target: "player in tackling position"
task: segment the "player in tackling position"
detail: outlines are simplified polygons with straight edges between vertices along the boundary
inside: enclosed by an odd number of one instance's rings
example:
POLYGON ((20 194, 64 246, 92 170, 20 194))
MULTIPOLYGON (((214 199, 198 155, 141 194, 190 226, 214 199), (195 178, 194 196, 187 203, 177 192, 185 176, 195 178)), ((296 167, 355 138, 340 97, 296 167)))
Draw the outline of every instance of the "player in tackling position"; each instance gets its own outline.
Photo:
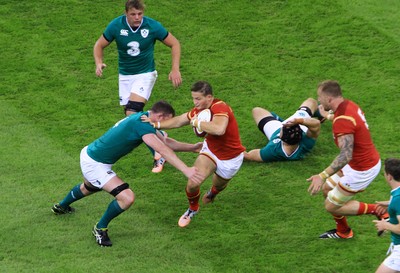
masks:
MULTIPOLYGON (((126 115, 142 111, 144 107, 151 95, 153 87, 157 78, 157 72, 155 68, 154 53, 154 47, 157 40, 171 48, 172 65, 169 77, 174 87, 178 87, 182 81, 180 70, 180 61, 181 49, 179 41, 157 21, 144 15, 145 6, 142 0, 128 0, 125 4, 125 14, 118 17, 111 21, 103 33, 95 43, 93 51, 96 67, 96 75, 100 77, 103 73, 103 69, 107 66, 103 62, 103 51, 111 42, 115 40, 117 46, 119 58, 119 95, 120 103, 124 108, 126 115)), ((158 153, 154 153, 154 165, 153 172, 161 172, 165 161, 158 153)))
POLYGON ((195 144, 182 143, 161 135, 161 133, 148 123, 143 123, 140 117, 144 114, 153 122, 158 122, 172 118, 175 112, 171 105, 163 101, 154 104, 150 111, 144 113, 142 112, 128 116, 118 122, 101 137, 82 149, 80 157, 81 168, 83 175, 83 183, 75 186, 65 197, 60 203, 56 204, 52 207, 52 211, 56 214, 68 214, 74 211, 70 204, 96 192, 103 190, 116 197, 109 205, 99 222, 94 226, 93 231, 96 241, 101 246, 111 246, 112 243, 108 236, 108 225, 110 221, 129 208, 133 203, 135 198, 133 192, 125 182, 120 178, 116 174, 112 169, 113 164, 144 142, 149 146, 158 151, 170 162, 170 164, 179 170, 194 183, 199 183, 204 180, 204 175, 199 172, 195 167, 187 167, 176 155, 173 151, 190 151, 195 152, 199 151, 201 147, 201 143, 195 144))
POLYGON ((330 109, 334 112, 332 129, 333 129, 334 140, 340 151, 339 155, 333 160, 331 164, 320 173, 310 177, 307 181, 311 181, 308 191, 313 195, 318 193, 322 188, 325 198, 325 209, 332 214, 336 224, 336 228, 328 231, 319 236, 323 239, 348 239, 353 237, 353 232, 347 223, 346 216, 353 215, 373 214, 379 218, 386 217, 382 214, 386 211, 376 204, 369 204, 353 200, 352 199, 357 193, 365 190, 380 172, 381 164, 380 156, 373 143, 364 114, 357 104, 347 99, 343 98, 340 86, 336 81, 329 80, 319 84, 317 92, 319 101, 322 107, 320 111, 323 116, 327 115, 330 109))
POLYGON ((282 161, 289 160, 289 161, 302 159, 305 155, 311 151, 315 144, 320 131, 320 120, 311 117, 318 109, 317 100, 309 98, 303 102, 298 110, 284 122, 265 109, 258 107, 253 108, 252 113, 255 122, 260 130, 269 140, 266 146, 261 149, 255 149, 244 153, 246 160, 262 162, 282 161))
POLYGON ((230 106, 224 102, 214 97, 211 85, 204 81, 197 81, 191 88, 191 93, 193 101, 195 107, 190 111, 181 115, 168 120, 164 120, 158 123, 151 123, 158 129, 165 129, 178 128, 190 124, 197 129, 206 133, 202 148, 199 155, 193 165, 206 177, 199 182, 189 178, 186 187, 186 193, 189 203, 189 207, 185 213, 179 218, 178 225, 185 228, 199 211, 200 187, 206 178, 212 175, 212 187, 202 198, 203 204, 207 204, 213 202, 217 194, 224 190, 229 182, 238 171, 242 165, 244 148, 241 143, 238 126, 237 122, 230 106), (200 121, 197 116, 203 109, 209 109, 211 112, 211 121, 200 121))

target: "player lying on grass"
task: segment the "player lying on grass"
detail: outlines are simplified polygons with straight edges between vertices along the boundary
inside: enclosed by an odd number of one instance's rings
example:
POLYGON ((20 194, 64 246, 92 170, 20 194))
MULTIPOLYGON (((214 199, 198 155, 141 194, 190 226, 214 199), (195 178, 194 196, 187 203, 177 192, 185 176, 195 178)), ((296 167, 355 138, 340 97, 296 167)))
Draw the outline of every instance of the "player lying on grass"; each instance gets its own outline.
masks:
POLYGON ((159 122, 170 119, 174 116, 175 112, 171 105, 163 101, 159 101, 153 105, 150 111, 133 114, 119 121, 101 137, 82 149, 80 157, 81 168, 84 182, 75 186, 65 197, 60 203, 56 204, 52 207, 52 211, 56 214, 66 214, 71 213, 75 210, 69 206, 74 202, 99 191, 103 190, 109 193, 115 197, 98 223, 94 225, 93 232, 97 243, 101 246, 111 246, 112 243, 108 235, 108 226, 110 221, 125 211, 134 203, 135 197, 133 192, 127 183, 122 180, 112 169, 113 164, 139 146, 143 142, 157 151, 170 162, 170 164, 179 170, 194 183, 201 183, 204 179, 204 175, 195 167, 189 167, 177 157, 173 150, 178 151, 183 151, 198 152, 201 147, 201 143, 191 144, 179 142, 164 136, 150 124, 141 122, 141 116, 145 115, 153 122, 159 122))
POLYGON ((252 111, 253 118, 259 129, 269 140, 266 146, 261 149, 254 149, 244 153, 246 160, 262 162, 283 161, 290 160, 298 160, 304 158, 305 155, 311 151, 315 144, 320 132, 320 121, 312 117, 318 109, 317 100, 310 98, 304 101, 296 112, 290 117, 284 121, 278 116, 260 107, 255 107, 252 111))
POLYGON ((243 161, 243 152, 245 149, 241 143, 238 126, 237 122, 230 106, 224 102, 214 97, 211 85, 204 81, 198 81, 191 88, 191 95, 193 100, 194 106, 190 111, 168 120, 164 120, 156 123, 151 123, 158 129, 166 129, 177 128, 191 124, 199 135, 205 135, 203 146, 194 164, 194 165, 205 177, 202 181, 195 181, 189 177, 186 188, 186 193, 189 203, 189 207, 179 220, 178 225, 183 228, 188 225, 193 217, 199 210, 200 187, 206 178, 212 175, 212 187, 202 198, 203 203, 206 204, 213 202, 217 194, 224 190, 228 183, 239 170, 243 161), (210 111, 209 119, 205 120, 200 120, 204 110, 206 112, 210 111))

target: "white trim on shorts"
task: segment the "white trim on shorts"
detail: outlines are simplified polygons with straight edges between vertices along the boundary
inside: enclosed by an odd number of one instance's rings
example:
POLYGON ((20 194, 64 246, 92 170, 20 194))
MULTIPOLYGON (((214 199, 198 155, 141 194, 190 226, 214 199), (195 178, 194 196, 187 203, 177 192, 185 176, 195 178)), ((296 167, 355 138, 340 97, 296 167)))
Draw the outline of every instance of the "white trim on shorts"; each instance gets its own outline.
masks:
POLYGON ((80 160, 81 170, 83 175, 85 179, 89 182, 96 188, 102 189, 105 184, 111 179, 117 175, 111 168, 113 164, 106 164, 98 162, 94 160, 88 155, 87 150, 87 145, 81 151, 80 156, 80 160))
POLYGON ((216 169, 215 173, 219 176, 224 179, 229 180, 238 172, 243 162, 244 157, 244 153, 243 152, 234 158, 227 160, 220 160, 216 155, 212 153, 208 147, 206 140, 203 141, 203 146, 199 154, 202 154, 207 156, 212 159, 215 163, 216 165, 216 169))
POLYGON ((156 69, 152 72, 144 73, 133 75, 125 75, 119 74, 119 93, 120 105, 125 105, 128 103, 131 93, 137 94, 142 97, 148 101, 150 97, 155 83, 158 76, 156 69))

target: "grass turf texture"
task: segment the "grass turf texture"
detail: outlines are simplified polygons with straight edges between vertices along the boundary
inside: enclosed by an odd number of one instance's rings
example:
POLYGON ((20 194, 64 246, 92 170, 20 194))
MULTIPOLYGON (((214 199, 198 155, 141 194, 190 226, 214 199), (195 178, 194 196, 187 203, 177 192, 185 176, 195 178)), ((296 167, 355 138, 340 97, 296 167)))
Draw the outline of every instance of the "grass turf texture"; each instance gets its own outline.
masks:
MULTIPOLYGON (((97 1, 95 5, 85 1, 37 1, 29 2, 9 1, 0 5, 0 32, 2 59, 0 63, 1 152, 0 237, 0 272, 336 272, 373 272, 383 259, 390 240, 389 236, 378 238, 370 216, 348 218, 356 237, 346 241, 322 241, 317 238, 319 234, 334 227, 334 222, 324 210, 322 196, 310 197, 306 192, 308 185, 305 179, 326 167, 338 152, 331 138, 330 123, 323 124, 322 133, 313 153, 302 162, 262 164, 246 162, 225 192, 209 207, 204 206, 188 228, 178 229, 177 220, 187 207, 184 189, 186 179, 168 164, 160 175, 150 173, 151 159, 145 146, 117 163, 114 169, 134 190, 137 198, 133 207, 110 224, 110 236, 115 246, 108 249, 97 247, 90 231, 112 198, 104 193, 99 193, 75 203, 76 214, 58 217, 51 214, 50 207, 62 198, 71 187, 80 182, 79 153, 81 148, 102 134, 122 116, 117 93, 117 58, 114 43, 104 52, 107 66, 102 79, 95 78, 92 46, 110 20, 122 13, 124 2, 97 1)), ((273 110, 283 117, 289 116, 306 97, 316 97, 316 84, 323 79, 337 79, 342 85, 345 97, 355 100, 364 109, 376 145, 382 157, 400 157, 398 121, 400 64, 398 21, 400 10, 399 1, 305 1, 172 1, 165 3, 148 0, 146 14, 160 21, 181 41, 183 86, 175 91, 167 79, 170 66, 170 50, 157 43, 156 59, 159 76, 149 105, 160 99, 171 101, 179 114, 192 106, 189 89, 194 80, 205 79, 213 85, 216 97, 226 100, 236 113, 244 145, 250 150, 266 144, 251 118, 251 108, 260 106, 273 110)), ((357 200, 371 202, 388 199, 389 189, 381 175, 357 200)), ((199 141, 188 127, 169 131, 170 136, 189 142, 199 141)), ((181 158, 192 165, 195 154, 181 154, 181 158)), ((203 192, 211 185, 208 179, 202 187, 203 192)))

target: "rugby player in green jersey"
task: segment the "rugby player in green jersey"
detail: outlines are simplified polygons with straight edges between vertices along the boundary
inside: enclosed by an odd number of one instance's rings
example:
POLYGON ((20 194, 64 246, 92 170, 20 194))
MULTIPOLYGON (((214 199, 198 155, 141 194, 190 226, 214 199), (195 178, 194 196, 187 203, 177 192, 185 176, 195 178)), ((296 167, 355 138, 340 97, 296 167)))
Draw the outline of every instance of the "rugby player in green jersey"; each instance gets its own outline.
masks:
POLYGON ((143 143, 160 152, 160 154, 170 162, 170 164, 179 170, 188 178, 199 183, 203 181, 205 177, 197 168, 188 166, 178 158, 174 151, 180 151, 197 152, 202 148, 202 143, 191 144, 179 142, 168 137, 164 136, 149 123, 144 123, 140 120, 142 115, 147 115, 152 122, 155 123, 165 120, 171 119, 175 114, 173 107, 165 101, 159 101, 153 105, 150 111, 137 113, 129 116, 119 121, 103 135, 81 150, 80 161, 83 178, 83 183, 77 185, 67 194, 63 200, 52 207, 53 214, 68 214, 75 211, 70 204, 96 192, 104 190, 114 196, 115 198, 109 205, 99 222, 94 226, 93 231, 96 241, 101 246, 111 246, 112 243, 108 235, 108 225, 110 221, 129 208, 134 202, 135 197, 134 192, 130 189, 128 184, 121 179, 112 169, 113 164, 143 143))
MULTIPOLYGON (((154 54, 154 47, 157 40, 171 48, 171 53, 172 65, 169 77, 174 87, 180 86, 182 82, 180 70, 180 61, 181 49, 179 41, 157 21, 144 15, 145 6, 142 0, 128 0, 125 5, 125 14, 118 17, 111 21, 103 33, 95 43, 93 51, 96 67, 96 75, 100 77, 106 65, 103 61, 103 51, 111 42, 115 40, 118 52, 119 82, 119 97, 120 103, 124 108, 126 115, 142 111, 145 105, 149 99, 158 74, 155 67, 154 54)), ((162 171, 165 160, 155 153, 153 158, 155 159, 153 171, 156 173, 162 171)))
POLYGON ((390 158, 385 160, 384 175, 387 182, 391 189, 390 195, 391 196, 389 201, 378 202, 378 204, 387 208, 389 215, 388 219, 373 220, 379 233, 386 231, 391 231, 391 244, 388 253, 389 255, 377 269, 376 273, 383 273, 400 272, 400 159, 390 158))
POLYGON ((253 118, 259 129, 268 139, 266 146, 260 149, 254 149, 244 153, 245 159, 251 161, 263 162, 284 161, 290 161, 303 159, 312 149, 315 145, 320 132, 320 120, 312 118, 318 109, 317 101, 313 98, 309 98, 304 101, 293 115, 284 121, 278 116, 260 107, 255 107, 252 111, 253 118))

